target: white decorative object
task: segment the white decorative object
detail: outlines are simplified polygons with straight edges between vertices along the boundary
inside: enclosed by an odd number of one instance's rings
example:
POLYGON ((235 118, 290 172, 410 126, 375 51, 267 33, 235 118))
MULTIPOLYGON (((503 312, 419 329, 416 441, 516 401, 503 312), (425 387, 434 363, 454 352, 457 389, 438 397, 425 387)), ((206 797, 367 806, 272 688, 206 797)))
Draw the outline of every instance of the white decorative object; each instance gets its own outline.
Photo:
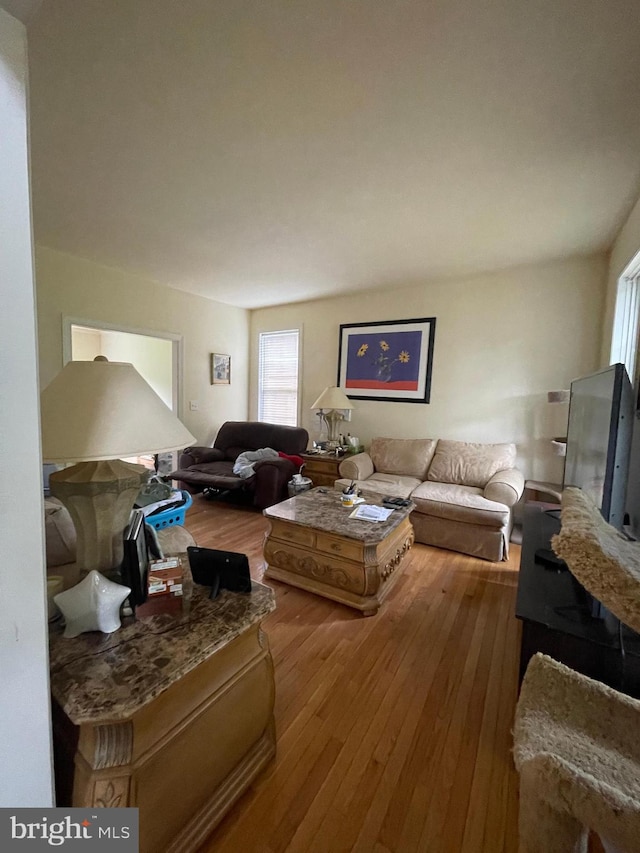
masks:
POLYGON ((121 624, 119 613, 120 607, 131 591, 129 587, 111 581, 95 570, 91 570, 82 581, 67 591, 55 595, 54 600, 65 620, 64 637, 72 638, 89 631, 100 631, 104 633, 111 633, 117 630, 121 624))

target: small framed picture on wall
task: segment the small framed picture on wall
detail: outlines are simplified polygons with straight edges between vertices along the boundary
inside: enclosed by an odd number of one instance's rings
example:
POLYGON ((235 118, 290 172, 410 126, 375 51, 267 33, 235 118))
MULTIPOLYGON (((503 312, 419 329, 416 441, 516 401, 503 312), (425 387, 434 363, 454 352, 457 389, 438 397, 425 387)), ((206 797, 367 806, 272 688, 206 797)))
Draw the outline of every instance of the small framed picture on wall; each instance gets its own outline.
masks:
POLYGON ((215 353, 211 353, 211 384, 230 384, 230 363, 231 359, 230 355, 215 353))

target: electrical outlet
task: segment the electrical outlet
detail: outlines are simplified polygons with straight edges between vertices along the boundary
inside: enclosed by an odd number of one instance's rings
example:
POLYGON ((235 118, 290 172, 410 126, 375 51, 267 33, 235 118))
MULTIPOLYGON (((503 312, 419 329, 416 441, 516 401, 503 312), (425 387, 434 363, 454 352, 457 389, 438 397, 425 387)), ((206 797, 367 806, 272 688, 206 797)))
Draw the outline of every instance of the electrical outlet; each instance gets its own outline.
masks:
POLYGON ((190 411, 198 411, 199 409, 199 405, 197 400, 193 400, 189 401, 189 407, 190 411))

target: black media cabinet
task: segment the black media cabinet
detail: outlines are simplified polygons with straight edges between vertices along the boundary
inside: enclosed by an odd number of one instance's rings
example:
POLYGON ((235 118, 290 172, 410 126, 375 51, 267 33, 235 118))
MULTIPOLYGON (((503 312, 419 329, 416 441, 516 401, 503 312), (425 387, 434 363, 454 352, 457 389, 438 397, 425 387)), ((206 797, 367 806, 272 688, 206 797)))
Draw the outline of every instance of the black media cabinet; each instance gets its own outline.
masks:
POLYGON ((586 675, 634 697, 640 698, 640 635, 630 629, 605 609, 603 618, 595 618, 591 615, 593 608, 593 599, 568 570, 558 571, 536 562, 536 550, 550 548, 551 537, 560 530, 559 508, 549 504, 530 502, 524 506, 523 539, 515 616, 522 621, 522 634, 519 677, 521 682, 531 655, 541 652, 586 675))

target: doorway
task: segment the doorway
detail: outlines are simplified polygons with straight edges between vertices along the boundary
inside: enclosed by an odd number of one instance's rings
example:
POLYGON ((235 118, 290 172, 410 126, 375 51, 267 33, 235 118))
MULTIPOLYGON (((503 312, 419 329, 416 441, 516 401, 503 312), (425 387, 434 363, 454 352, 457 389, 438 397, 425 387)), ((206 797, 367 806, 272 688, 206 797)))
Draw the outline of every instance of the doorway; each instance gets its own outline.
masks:
MULTIPOLYGON (((105 356, 109 361, 130 362, 168 407, 180 418, 179 403, 181 397, 179 385, 182 339, 179 335, 130 328, 77 318, 63 318, 63 358, 64 364, 71 360, 93 360, 97 356, 105 356)), ((125 460, 140 463, 153 470, 157 464, 159 473, 167 473, 175 468, 177 460, 174 453, 161 454, 158 458, 151 454, 125 460)))

